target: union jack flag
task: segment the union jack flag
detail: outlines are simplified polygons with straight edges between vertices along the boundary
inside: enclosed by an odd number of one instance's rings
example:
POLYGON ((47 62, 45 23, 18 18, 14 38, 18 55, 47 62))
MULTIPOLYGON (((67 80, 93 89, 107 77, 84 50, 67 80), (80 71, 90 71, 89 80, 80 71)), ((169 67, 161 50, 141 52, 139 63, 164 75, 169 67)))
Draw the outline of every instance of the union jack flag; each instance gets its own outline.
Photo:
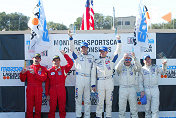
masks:
POLYGON ((94 15, 93 4, 93 0, 87 0, 86 3, 85 8, 86 6, 86 9, 83 15, 82 21, 81 30, 94 30, 94 15))

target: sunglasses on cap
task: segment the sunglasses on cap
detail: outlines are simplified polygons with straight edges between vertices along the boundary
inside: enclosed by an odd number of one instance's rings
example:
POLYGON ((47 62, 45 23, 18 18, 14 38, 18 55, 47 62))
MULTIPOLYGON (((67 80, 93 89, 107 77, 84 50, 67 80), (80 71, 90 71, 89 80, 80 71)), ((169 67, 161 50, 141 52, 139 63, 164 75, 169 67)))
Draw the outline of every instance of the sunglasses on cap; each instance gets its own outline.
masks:
POLYGON ((132 59, 125 59, 125 61, 132 61, 132 59))

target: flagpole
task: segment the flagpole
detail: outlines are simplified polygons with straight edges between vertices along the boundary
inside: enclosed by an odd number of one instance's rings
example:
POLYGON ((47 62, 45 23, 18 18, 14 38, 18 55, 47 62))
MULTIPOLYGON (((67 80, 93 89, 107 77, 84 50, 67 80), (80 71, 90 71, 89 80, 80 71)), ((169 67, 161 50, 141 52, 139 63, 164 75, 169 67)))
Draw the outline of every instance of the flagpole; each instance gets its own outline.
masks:
POLYGON ((113 23, 112 30, 116 29, 115 28, 115 9, 113 5, 113 23))
POLYGON ((173 20, 173 30, 174 28, 174 18, 173 20))

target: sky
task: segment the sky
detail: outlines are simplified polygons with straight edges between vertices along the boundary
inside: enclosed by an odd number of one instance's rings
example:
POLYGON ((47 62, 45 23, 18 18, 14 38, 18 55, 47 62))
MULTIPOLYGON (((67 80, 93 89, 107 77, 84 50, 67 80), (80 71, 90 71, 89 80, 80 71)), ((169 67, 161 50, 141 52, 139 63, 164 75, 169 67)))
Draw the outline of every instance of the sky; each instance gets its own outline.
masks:
MULTIPOLYGON (((86 0, 43 0, 44 8, 47 21, 53 21, 57 23, 62 23, 68 27, 69 25, 74 23, 75 22, 77 17, 82 17, 85 6, 86 0)), ((94 0, 94 12, 96 13, 100 13, 106 16, 111 15, 112 17, 113 11, 113 7, 114 5, 116 11, 115 14, 116 17, 137 16, 139 0, 94 0)), ((151 19, 151 23, 161 23, 165 22, 161 17, 166 14, 170 12, 172 12, 172 18, 176 18, 176 0, 144 0, 144 2, 147 7, 148 8, 151 19)), ((24 15, 31 16, 32 12, 33 9, 37 0, 0 0, 0 12, 12 13, 17 12, 23 13, 24 15)))

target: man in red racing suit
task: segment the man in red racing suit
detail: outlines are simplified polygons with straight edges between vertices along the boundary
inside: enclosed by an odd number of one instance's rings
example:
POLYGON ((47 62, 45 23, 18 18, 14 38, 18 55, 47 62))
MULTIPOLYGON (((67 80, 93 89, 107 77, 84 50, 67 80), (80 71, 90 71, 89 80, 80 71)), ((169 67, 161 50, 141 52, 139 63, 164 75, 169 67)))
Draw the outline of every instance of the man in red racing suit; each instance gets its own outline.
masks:
POLYGON ((46 81, 45 88, 47 99, 49 99, 50 109, 48 116, 48 118, 55 118, 55 113, 57 104, 57 100, 58 100, 59 114, 60 118, 65 118, 66 114, 65 108, 66 102, 66 95, 65 84, 65 80, 67 76, 68 71, 69 72, 73 65, 73 62, 71 58, 63 51, 60 52, 64 55, 64 56, 68 64, 64 66, 60 66, 60 57, 56 55, 56 56, 53 57, 53 62, 52 60, 53 66, 53 67, 48 70, 48 77, 46 81))
POLYGON ((27 105, 27 118, 33 118, 33 108, 35 105, 35 118, 41 118, 41 112, 42 98, 42 94, 43 90, 42 86, 42 82, 46 80, 47 76, 47 69, 43 66, 40 65, 41 57, 41 55, 39 54, 35 54, 33 58, 32 57, 33 63, 28 69, 23 69, 20 74, 20 80, 24 83, 27 78, 27 87, 26 91, 27 105))

